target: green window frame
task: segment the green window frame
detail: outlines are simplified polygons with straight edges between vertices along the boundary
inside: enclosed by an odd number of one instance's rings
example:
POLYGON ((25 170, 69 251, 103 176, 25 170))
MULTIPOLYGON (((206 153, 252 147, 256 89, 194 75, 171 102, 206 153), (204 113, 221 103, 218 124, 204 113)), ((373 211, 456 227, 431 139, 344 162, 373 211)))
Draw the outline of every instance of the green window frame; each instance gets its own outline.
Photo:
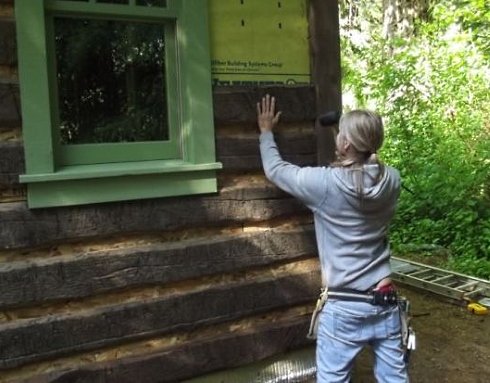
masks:
POLYGON ((20 176, 20 182, 27 184, 29 208, 76 205, 103 202, 210 193, 217 191, 216 171, 222 167, 215 157, 210 58, 206 0, 167 0, 164 7, 138 5, 139 0, 130 0, 125 4, 95 1, 46 0, 40 1, 16 0, 15 7, 18 47, 18 56, 26 172, 20 176), (92 18, 159 23, 163 24, 165 39, 165 79, 169 133, 169 139, 164 141, 63 145, 59 141, 56 73, 54 54, 54 16, 92 18))

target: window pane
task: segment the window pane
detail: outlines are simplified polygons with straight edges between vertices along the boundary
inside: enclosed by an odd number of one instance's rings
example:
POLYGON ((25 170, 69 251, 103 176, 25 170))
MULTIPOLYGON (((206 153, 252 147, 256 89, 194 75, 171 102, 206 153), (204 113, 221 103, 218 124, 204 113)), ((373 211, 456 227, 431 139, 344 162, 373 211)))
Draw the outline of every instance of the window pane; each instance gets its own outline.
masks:
POLYGON ((130 22, 126 21, 81 19, 57 17, 55 21, 55 39, 59 108, 60 135, 62 143, 96 143, 168 140, 168 130, 165 85, 164 26, 160 24, 130 22))
POLYGON ((150 6, 165 7, 167 6, 166 1, 167 0, 137 0, 136 4, 139 5, 150 6))

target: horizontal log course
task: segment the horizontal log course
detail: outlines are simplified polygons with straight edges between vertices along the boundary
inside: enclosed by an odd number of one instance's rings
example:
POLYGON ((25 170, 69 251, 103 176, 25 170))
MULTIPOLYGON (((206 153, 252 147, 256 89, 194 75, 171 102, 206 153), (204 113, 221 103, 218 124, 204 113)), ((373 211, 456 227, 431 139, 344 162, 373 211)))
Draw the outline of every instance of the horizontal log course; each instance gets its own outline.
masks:
POLYGON ((278 232, 270 231, 215 239, 189 240, 106 252, 89 254, 74 254, 69 257, 64 256, 46 259, 6 263, 0 265, 0 308, 29 306, 34 304, 39 305, 56 300, 82 298, 119 289, 161 284, 229 272, 235 272, 250 268, 311 255, 316 253, 315 237, 312 226, 299 230, 278 232))
POLYGON ((134 357, 129 357, 114 361, 95 363, 85 366, 42 374, 26 379, 8 383, 67 383, 80 382, 103 383, 160 383, 181 381, 218 370, 234 368, 259 361, 291 350, 306 346, 312 342, 306 338, 310 317, 303 317, 283 320, 256 328, 253 332, 233 333, 224 333, 218 337, 188 344, 160 352, 134 357))
MULTIPOLYGON (((261 160, 260 155, 252 156, 223 156, 219 155, 218 159, 223 165, 224 170, 234 170, 251 171, 263 168, 261 160)), ((309 154, 307 155, 283 155, 284 160, 299 166, 316 166, 317 158, 315 154, 309 154)))
POLYGON ((16 127, 21 125, 21 120, 20 99, 19 88, 18 84, 0 82, 0 127, 16 127))
POLYGON ((213 92, 214 115, 216 123, 255 123, 257 110, 256 104, 264 94, 270 94, 277 98, 276 109, 282 111, 281 120, 285 122, 312 121, 317 117, 315 91, 314 86, 304 86, 286 87, 214 87, 213 92))
MULTIPOLYGON (((16 66, 17 62, 16 37, 15 28, 15 23, 12 17, 0 17, 0 65, 16 66)), ((11 2, 6 2, 0 3, 1 6, 5 3, 12 3, 11 2)))
POLYGON ((213 287, 184 294, 176 294, 145 301, 128 303, 109 307, 101 307, 76 313, 49 316, 37 319, 13 321, 0 326, 0 370, 18 367, 24 364, 83 351, 87 351, 176 332, 187 332, 204 326, 237 320, 244 317, 258 314, 281 308, 313 302, 318 291, 320 278, 318 272, 307 270, 292 275, 288 274, 263 280, 250 280, 213 287))
MULTIPOLYGON (((22 144, 18 141, 0 141, 0 200, 1 202, 25 200, 25 185, 19 184, 19 175, 24 173, 24 156, 22 144)), ((1 133, 1 126, 0 128, 0 135, 1 133)))
POLYGON ((19 142, 4 141, 6 142, 0 142, 0 185, 3 185, 13 187, 19 187, 19 175, 24 173, 24 154, 22 144, 19 142))
MULTIPOLYGON (((256 119, 256 102, 264 92, 269 91, 278 96, 278 109, 282 109, 281 121, 288 122, 296 122, 313 121, 316 117, 314 88, 310 86, 304 87, 280 87, 268 89, 256 88, 219 88, 214 90, 214 99, 213 97, 215 119, 217 123, 255 123, 256 119)), ((15 83, 0 83, 0 125, 19 126, 21 121, 20 109, 19 86, 15 83)))
MULTIPOLYGON (((247 170, 262 169, 262 164, 260 155, 258 135, 243 137, 218 135, 216 141, 217 160, 222 162, 224 169, 234 169, 247 170)), ((317 160, 316 153, 316 139, 313 131, 301 134, 276 134, 276 141, 284 160, 300 166, 314 166, 317 160)))
POLYGON ((6 174, 0 174, 0 190, 5 189, 17 189, 21 188, 21 184, 18 181, 18 174, 8 173, 6 174))
MULTIPOLYGON (((241 156, 260 155, 259 146, 259 134, 247 136, 227 136, 224 134, 218 134, 216 140, 216 150, 218 155, 225 156, 241 156)), ((316 154, 316 139, 313 130, 307 132, 290 134, 280 133, 275 133, 275 139, 280 151, 283 155, 306 154, 316 154)))
POLYGON ((9 178, 6 176, 0 177, 2 181, 0 181, 0 203, 24 202, 27 198, 26 195, 27 191, 26 190, 25 185, 15 183, 15 178, 10 179, 13 182, 4 183, 3 181, 8 182, 9 178))
POLYGON ((0 204, 0 248, 7 249, 40 246, 57 242, 102 236, 136 233, 147 233, 195 227, 221 226, 231 224, 242 224, 246 222, 257 222, 280 217, 302 214, 307 211, 301 203, 274 188, 260 186, 251 186, 252 191, 263 193, 264 199, 243 200, 244 194, 240 189, 220 192, 218 196, 193 196, 177 198, 167 198, 72 207, 39 209, 29 209, 24 202, 0 204))
MULTIPOLYGON (((258 136, 242 137, 218 135, 216 139, 216 148, 218 161, 222 162, 225 169, 261 169, 262 165, 260 157, 258 136)), ((316 140, 312 131, 307 133, 290 135, 286 134, 276 134, 276 140, 285 160, 301 166, 308 165, 315 165, 316 161, 316 140)), ((5 142, 0 142, 0 174, 0 184, 9 184, 18 185, 18 176, 25 172, 23 145, 20 141, 5 142)))

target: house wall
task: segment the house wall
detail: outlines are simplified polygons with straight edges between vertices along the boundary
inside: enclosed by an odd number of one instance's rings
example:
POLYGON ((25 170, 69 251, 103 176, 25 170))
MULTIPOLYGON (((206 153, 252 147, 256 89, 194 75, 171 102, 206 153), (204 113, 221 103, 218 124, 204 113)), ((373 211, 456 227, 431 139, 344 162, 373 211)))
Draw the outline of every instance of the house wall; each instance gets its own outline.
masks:
POLYGON ((283 115, 277 138, 283 156, 295 164, 310 165, 328 161, 333 154, 331 133, 314 126, 317 112, 340 107, 337 1, 310 0, 310 24, 313 82, 312 86, 264 88, 217 87, 213 89, 217 158, 224 165, 218 176, 218 194, 30 210, 27 206, 25 186, 18 183, 18 176, 24 172, 22 134, 13 9, 14 0, 0 0, 0 382, 161 382, 178 381, 212 371, 254 362, 308 344, 305 336, 320 283, 311 215, 304 206, 268 182, 261 169, 254 105, 266 92, 275 95, 283 115))

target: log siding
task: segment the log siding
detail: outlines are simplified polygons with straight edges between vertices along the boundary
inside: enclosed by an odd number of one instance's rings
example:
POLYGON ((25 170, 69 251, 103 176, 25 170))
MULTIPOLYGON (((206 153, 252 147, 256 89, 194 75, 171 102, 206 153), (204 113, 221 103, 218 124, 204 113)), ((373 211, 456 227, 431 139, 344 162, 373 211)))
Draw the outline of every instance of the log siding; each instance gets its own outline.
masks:
POLYGON ((179 381, 217 370, 240 366, 310 344, 305 337, 320 281, 311 213, 298 201, 275 187, 266 180, 261 167, 255 104, 266 92, 275 96, 283 113, 276 137, 284 159, 305 166, 327 163, 333 154, 332 134, 315 126, 317 114, 341 107, 337 4, 336 0, 309 0, 312 85, 280 87, 214 87, 213 92, 216 156, 224 168, 218 172, 218 194, 141 200, 58 208, 28 209, 25 198, 25 185, 19 183, 19 176, 25 172, 15 35, 14 0, 0 0, 0 383, 52 383, 57 382, 150 383, 179 381))

